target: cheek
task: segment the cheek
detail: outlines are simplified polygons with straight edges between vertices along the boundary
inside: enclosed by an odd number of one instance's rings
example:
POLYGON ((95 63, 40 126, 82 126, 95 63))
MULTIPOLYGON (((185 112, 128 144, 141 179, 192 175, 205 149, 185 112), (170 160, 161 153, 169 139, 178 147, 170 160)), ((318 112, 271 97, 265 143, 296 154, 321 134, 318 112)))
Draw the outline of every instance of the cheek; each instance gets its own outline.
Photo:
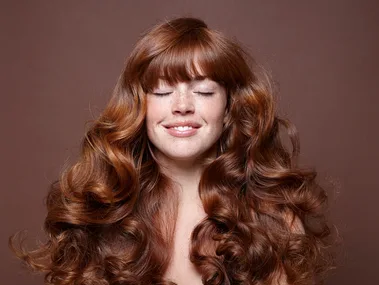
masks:
POLYGON ((162 118, 164 108, 163 104, 153 99, 149 99, 148 98, 147 103, 146 122, 148 126, 159 121, 160 118, 162 118))
POLYGON ((154 140, 154 127, 157 123, 158 120, 159 122, 159 113, 158 115, 159 108, 157 108, 155 104, 153 104, 150 102, 149 101, 147 105, 146 118, 146 127, 147 135, 150 140, 154 140))
POLYGON ((224 120, 225 114, 226 103, 222 100, 216 100, 212 102, 208 102, 208 104, 204 104, 203 107, 203 113, 207 115, 209 123, 219 124, 222 125, 224 120))

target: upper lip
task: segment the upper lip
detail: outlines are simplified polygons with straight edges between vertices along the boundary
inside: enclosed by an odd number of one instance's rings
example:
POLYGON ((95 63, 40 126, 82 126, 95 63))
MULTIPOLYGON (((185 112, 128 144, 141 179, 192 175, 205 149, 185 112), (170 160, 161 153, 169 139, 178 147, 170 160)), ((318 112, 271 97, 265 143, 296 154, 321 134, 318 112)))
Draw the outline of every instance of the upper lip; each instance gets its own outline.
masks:
POLYGON ((180 122, 175 122, 164 124, 163 125, 164 127, 169 128, 183 126, 188 126, 194 128, 200 128, 201 126, 202 125, 198 123, 193 121, 184 121, 180 122))

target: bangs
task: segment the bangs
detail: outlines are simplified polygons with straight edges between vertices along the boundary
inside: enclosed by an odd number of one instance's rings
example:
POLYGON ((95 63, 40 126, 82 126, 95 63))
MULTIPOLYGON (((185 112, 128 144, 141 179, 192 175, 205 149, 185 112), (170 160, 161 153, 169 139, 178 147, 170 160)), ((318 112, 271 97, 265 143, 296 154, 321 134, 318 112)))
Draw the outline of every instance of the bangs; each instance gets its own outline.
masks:
POLYGON ((188 37, 183 38, 153 58, 142 73, 141 83, 144 92, 149 93, 153 91, 153 89, 157 87, 159 79, 164 80, 171 85, 181 82, 188 82, 192 80, 199 80, 207 78, 217 82, 226 88, 235 85, 238 74, 235 75, 236 67, 227 55, 222 51, 222 47, 211 41, 208 37, 204 39, 204 34, 200 35, 189 34, 188 37))

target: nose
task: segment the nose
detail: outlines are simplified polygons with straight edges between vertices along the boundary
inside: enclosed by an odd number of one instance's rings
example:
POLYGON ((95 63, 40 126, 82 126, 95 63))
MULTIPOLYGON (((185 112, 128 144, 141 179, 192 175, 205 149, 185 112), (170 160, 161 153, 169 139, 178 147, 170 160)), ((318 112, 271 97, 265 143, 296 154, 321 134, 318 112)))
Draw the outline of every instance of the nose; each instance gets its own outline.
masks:
POLYGON ((179 114, 183 115, 190 114, 194 113, 195 109, 195 107, 193 95, 186 91, 182 91, 184 92, 179 92, 173 96, 172 107, 172 113, 175 114, 179 114))

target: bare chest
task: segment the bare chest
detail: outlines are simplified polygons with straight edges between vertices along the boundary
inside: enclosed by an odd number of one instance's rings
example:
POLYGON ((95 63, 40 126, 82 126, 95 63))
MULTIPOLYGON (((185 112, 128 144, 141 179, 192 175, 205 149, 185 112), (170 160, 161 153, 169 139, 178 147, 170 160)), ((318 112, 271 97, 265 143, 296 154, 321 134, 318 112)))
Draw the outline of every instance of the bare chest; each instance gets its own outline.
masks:
POLYGON ((179 210, 173 245, 173 255, 167 271, 166 272, 165 277, 179 285, 202 285, 201 276, 189 259, 190 243, 191 234, 196 225, 206 216, 202 208, 196 207, 184 207, 179 210))

